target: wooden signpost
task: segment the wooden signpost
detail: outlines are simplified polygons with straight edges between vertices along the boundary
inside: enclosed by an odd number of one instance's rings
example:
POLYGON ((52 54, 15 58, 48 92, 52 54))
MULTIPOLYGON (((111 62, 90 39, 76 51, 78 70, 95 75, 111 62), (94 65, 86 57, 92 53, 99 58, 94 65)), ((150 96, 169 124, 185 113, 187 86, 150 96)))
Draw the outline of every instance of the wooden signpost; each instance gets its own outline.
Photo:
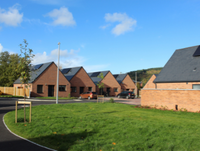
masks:
POLYGON ((99 100, 101 102, 104 103, 104 95, 97 95, 97 104, 99 100))
POLYGON ((23 105, 28 104, 30 105, 29 118, 29 123, 31 123, 31 110, 32 102, 30 101, 16 101, 15 112, 15 123, 17 123, 17 110, 18 104, 25 104, 23 105))

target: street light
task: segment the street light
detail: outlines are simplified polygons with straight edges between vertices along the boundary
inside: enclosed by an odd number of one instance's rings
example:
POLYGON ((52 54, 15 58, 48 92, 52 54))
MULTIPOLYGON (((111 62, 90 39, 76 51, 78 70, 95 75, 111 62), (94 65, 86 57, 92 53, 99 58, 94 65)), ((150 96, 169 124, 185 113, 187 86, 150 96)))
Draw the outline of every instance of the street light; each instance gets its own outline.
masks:
POLYGON ((58 58, 57 71, 57 87, 56 100, 56 104, 58 104, 58 96, 59 82, 59 65, 60 51, 60 41, 58 44, 58 58))

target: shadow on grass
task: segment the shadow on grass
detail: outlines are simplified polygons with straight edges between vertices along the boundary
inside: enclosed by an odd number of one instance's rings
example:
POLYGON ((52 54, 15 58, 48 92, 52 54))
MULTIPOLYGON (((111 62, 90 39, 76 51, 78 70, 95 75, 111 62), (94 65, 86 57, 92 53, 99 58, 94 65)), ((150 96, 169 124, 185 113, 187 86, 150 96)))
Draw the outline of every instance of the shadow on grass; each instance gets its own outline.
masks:
POLYGON ((55 149, 59 151, 65 151, 70 149, 73 145, 78 144, 82 144, 84 143, 86 138, 93 135, 94 134, 98 132, 96 131, 89 131, 88 133, 86 129, 85 131, 78 133, 60 134, 58 134, 55 132, 50 135, 33 138, 28 139, 30 140, 37 143, 48 147, 51 148, 55 149))

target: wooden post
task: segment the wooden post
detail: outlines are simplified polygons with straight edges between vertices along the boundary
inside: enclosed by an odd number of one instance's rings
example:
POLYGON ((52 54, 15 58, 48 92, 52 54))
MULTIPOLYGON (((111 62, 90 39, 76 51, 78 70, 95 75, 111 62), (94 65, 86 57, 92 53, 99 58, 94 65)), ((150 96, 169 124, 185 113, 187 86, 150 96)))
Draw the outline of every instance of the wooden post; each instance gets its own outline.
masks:
POLYGON ((17 123, 17 105, 20 104, 25 104, 23 105, 28 104, 30 105, 29 118, 29 123, 31 123, 31 119, 32 109, 31 111, 32 106, 32 102, 30 101, 16 101, 15 114, 15 123, 17 123))
POLYGON ((31 123, 31 114, 32 102, 30 102, 30 106, 29 117, 29 123, 31 123))
POLYGON ((16 101, 15 112, 15 123, 17 123, 17 109, 18 101, 16 101))

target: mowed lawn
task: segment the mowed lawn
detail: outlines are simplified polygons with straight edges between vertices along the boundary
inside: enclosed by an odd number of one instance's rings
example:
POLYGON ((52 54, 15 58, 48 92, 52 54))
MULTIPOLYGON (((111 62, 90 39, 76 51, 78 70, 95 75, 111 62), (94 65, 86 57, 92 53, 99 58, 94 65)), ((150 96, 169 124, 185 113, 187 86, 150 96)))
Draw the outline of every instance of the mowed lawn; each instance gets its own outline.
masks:
MULTIPOLYGON (((32 122, 24 124, 23 121, 23 109, 18 110, 18 124, 14 123, 15 112, 13 111, 6 114, 4 118, 5 122, 11 131, 30 140, 45 146, 58 150, 83 151, 123 151, 146 150, 150 150, 154 151, 161 150, 166 151, 170 150, 191 151, 195 151, 200 150, 200 113, 193 113, 169 111, 164 111, 153 109, 134 108, 135 106, 117 103, 77 103, 75 104, 62 104, 44 105, 32 107, 32 122)), ((28 118, 29 109, 26 107, 26 113, 28 118)))

